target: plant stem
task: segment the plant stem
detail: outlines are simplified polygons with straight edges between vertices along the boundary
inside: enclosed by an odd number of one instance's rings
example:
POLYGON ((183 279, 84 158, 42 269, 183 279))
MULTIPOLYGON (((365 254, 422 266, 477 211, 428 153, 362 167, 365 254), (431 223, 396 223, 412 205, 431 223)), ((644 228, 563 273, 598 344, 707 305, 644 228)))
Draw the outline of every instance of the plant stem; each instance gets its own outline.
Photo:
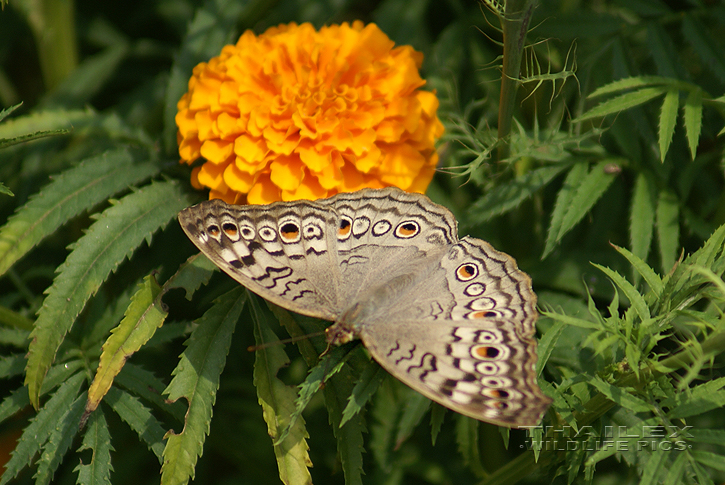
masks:
POLYGON ((19 2, 21 8, 34 35, 37 50, 44 81, 47 89, 51 90, 70 74, 78 65, 78 52, 74 16, 74 0, 37 0, 27 2, 19 2))
POLYGON ((498 161, 508 158, 510 150, 508 142, 502 142, 509 134, 511 130, 513 114, 520 75, 520 68, 526 36, 533 11, 536 6, 537 0, 506 0, 505 5, 505 11, 501 19, 503 36, 503 63, 498 122, 498 137, 500 143, 498 149, 498 161))

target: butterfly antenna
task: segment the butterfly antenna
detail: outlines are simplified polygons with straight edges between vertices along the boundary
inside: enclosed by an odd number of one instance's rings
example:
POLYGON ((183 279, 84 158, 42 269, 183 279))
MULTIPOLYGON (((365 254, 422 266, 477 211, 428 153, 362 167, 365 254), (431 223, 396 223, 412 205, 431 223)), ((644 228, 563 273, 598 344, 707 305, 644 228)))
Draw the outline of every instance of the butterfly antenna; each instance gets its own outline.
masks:
POLYGON ((277 345, 291 343, 307 339, 324 335, 326 333, 323 331, 308 334, 299 336, 265 343, 257 345, 250 346, 246 349, 250 352, 253 352, 257 350, 261 350, 277 345))

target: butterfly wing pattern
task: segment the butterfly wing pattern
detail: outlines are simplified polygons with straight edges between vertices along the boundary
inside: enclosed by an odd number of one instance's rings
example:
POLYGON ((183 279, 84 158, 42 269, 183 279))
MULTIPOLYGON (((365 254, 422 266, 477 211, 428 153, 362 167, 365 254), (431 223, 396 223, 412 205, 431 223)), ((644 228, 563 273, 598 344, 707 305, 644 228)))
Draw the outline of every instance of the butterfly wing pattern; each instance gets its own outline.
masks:
POLYGON ((336 322, 327 331, 328 341, 337 345, 359 337, 374 358, 391 374, 427 397, 451 409, 480 420, 508 427, 536 426, 552 401, 536 385, 536 296, 532 290, 530 277, 518 269, 514 259, 476 238, 457 238, 457 224, 451 212, 424 196, 391 188, 362 190, 316 201, 277 202, 266 206, 232 206, 218 200, 207 201, 179 213, 180 224, 193 243, 220 268, 244 286, 268 300, 291 311, 336 322))

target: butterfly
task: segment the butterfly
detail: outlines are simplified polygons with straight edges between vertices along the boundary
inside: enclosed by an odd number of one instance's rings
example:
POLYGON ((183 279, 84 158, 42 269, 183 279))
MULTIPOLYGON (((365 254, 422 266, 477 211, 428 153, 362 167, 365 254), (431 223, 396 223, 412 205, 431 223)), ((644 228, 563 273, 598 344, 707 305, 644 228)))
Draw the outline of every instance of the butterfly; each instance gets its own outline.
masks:
POLYGON ((220 200, 209 200, 179 212, 179 223, 190 239, 212 262, 245 287, 273 303, 294 312, 335 322, 325 331, 328 343, 338 345, 360 338, 372 357, 393 376, 432 400, 466 416, 506 427, 536 426, 552 402, 537 385, 535 324, 538 314, 530 277, 519 269, 514 259, 481 240, 469 237, 457 238, 457 222, 450 211, 423 196, 394 188, 360 190, 314 201, 302 200, 261 205, 229 205, 220 200))

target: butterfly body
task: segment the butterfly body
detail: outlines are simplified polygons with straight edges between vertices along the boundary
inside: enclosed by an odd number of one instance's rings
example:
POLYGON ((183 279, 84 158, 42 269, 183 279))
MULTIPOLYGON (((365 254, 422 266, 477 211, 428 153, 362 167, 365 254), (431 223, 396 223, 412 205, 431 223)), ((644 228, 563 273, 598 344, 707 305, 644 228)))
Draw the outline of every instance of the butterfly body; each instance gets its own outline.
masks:
POLYGON ((231 206, 215 199, 181 211, 178 219, 188 236, 214 263, 246 287, 274 303, 295 312, 336 322, 327 331, 328 342, 336 345, 359 337, 374 358, 390 373, 429 398, 470 417, 506 426, 532 426, 537 424, 551 401, 536 386, 535 298, 529 277, 518 269, 514 260, 480 240, 468 237, 458 240, 456 220, 450 212, 426 197, 391 188, 363 190, 317 201, 278 202, 267 206, 231 206))

